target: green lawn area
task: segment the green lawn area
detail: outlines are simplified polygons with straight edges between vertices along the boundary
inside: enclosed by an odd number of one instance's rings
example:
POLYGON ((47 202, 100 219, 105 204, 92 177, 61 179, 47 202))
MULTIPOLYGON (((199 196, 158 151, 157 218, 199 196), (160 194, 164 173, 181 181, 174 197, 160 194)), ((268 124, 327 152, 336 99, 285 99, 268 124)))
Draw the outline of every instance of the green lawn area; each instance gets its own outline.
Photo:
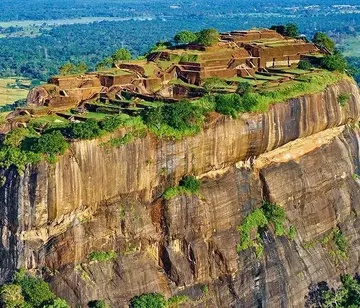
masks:
MULTIPOLYGON (((10 89, 5 86, 10 83, 12 84, 15 83, 15 80, 20 78, 4 78, 0 79, 0 106, 14 103, 16 100, 23 99, 27 97, 29 91, 25 89, 10 89)), ((24 80, 24 84, 26 82, 31 82, 28 80, 24 80)))
POLYGON ((254 86, 257 85, 263 84, 266 81, 264 80, 255 79, 252 77, 232 77, 234 78, 230 78, 226 79, 226 81, 235 82, 248 82, 249 84, 254 86))

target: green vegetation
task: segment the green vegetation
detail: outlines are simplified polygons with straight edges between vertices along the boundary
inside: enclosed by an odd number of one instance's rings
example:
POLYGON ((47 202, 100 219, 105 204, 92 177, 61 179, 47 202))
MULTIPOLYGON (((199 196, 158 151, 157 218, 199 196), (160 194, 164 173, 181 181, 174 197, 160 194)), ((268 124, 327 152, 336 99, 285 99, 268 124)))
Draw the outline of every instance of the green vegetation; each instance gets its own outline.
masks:
POLYGON ((60 131, 51 131, 53 132, 43 134, 32 144, 31 149, 33 152, 38 153, 54 155, 57 154, 64 154, 66 150, 67 150, 69 145, 60 131))
POLYGON ((342 231, 338 227, 334 227, 329 233, 318 240, 313 241, 304 245, 305 249, 311 249, 317 244, 322 244, 323 248, 327 249, 331 260, 337 266, 341 260, 342 261, 347 260, 348 257, 347 252, 348 249, 346 240, 344 235, 342 231))
POLYGON ((21 307, 36 308, 46 307, 49 308, 71 308, 65 301, 57 297, 50 289, 48 284, 40 278, 35 277, 28 274, 23 270, 21 270, 15 274, 13 281, 0 287, 0 302, 2 307, 9 308, 21 307))
POLYGON ((349 68, 348 64, 345 58, 340 51, 335 51, 334 54, 324 56, 321 60, 320 64, 322 68, 327 69, 325 70, 333 71, 346 72, 349 68))
POLYGON ((75 65, 75 64, 68 62, 67 62, 59 68, 59 71, 60 75, 66 76, 67 75, 80 74, 84 74, 88 69, 87 65, 85 63, 81 62, 75 65))
POLYGON ((312 69, 312 66, 310 62, 303 60, 299 61, 299 62, 297 66, 297 68, 302 70, 306 70, 308 71, 312 69))
MULTIPOLYGON (((261 229, 265 228, 272 224, 275 230, 275 236, 282 236, 286 234, 285 227, 285 211, 279 206, 273 203, 267 201, 263 201, 261 208, 256 209, 247 215, 244 220, 242 224, 237 227, 237 230, 240 234, 240 242, 237 246, 236 249, 238 253, 249 248, 254 247, 256 252, 257 257, 261 257, 263 253, 263 248, 261 236, 261 229)), ((292 226, 290 226, 289 233, 289 238, 294 240, 295 234, 295 228, 292 226)))
POLYGON ((146 293, 148 294, 143 294, 135 297, 130 300, 130 308, 176 308, 180 305, 188 301, 189 301, 189 297, 185 295, 176 295, 172 297, 167 300, 166 299, 163 294, 157 293, 146 293))
POLYGON ((68 128, 67 133, 68 137, 72 138, 73 139, 90 139, 101 136, 103 134, 101 130, 97 121, 93 119, 89 119, 84 122, 75 123, 71 123, 70 127, 68 128))
POLYGON ((339 105, 343 107, 348 103, 350 99, 350 95, 348 94, 340 94, 338 97, 338 101, 339 105))
POLYGON ((91 301, 88 303, 88 307, 91 308, 110 308, 110 306, 106 304, 104 300, 93 300, 95 301, 91 301))
POLYGON ((201 291, 203 294, 207 294, 209 292, 209 288, 208 285, 202 285, 201 287, 201 291))
POLYGON ((226 115, 230 115, 234 118, 238 118, 237 117, 240 112, 244 112, 246 111, 244 107, 242 98, 237 94, 226 94, 222 95, 219 95, 215 96, 215 111, 222 114, 226 115))
POLYGON ((178 103, 170 104, 151 109, 143 114, 144 121, 151 131, 159 137, 169 137, 177 139, 181 139, 184 136, 193 135, 199 132, 204 119, 203 110, 202 110, 191 103, 186 101, 183 101, 178 103))
POLYGON ((242 96, 251 92, 252 91, 252 87, 250 83, 246 81, 242 81, 238 83, 236 93, 242 96))
POLYGON ((215 29, 211 28, 209 29, 205 29, 197 33, 197 43, 207 46, 209 46, 213 45, 217 43, 219 39, 219 32, 215 29))
POLYGON ((118 50, 111 56, 112 58, 114 63, 118 62, 119 61, 127 61, 131 59, 131 55, 130 51, 124 48, 122 48, 118 50))
POLYGON ((206 78, 203 83, 203 85, 202 85, 205 91, 210 95, 217 89, 226 87, 227 86, 226 82, 222 79, 217 77, 212 77, 210 78, 206 78))
POLYGON ((289 229, 289 233, 288 235, 290 240, 293 241, 295 238, 296 234, 296 230, 294 226, 292 224, 289 229))
POLYGON ((150 294, 145 294, 138 296, 135 297, 130 300, 130 308, 166 308, 168 307, 168 303, 164 296, 164 295, 157 293, 148 293, 150 294))
POLYGON ((331 290, 326 282, 322 282, 310 287, 308 296, 306 296, 306 307, 318 307, 331 308, 336 307, 345 308, 353 308, 360 307, 360 278, 357 273, 354 278, 349 275, 345 275, 341 277, 342 285, 338 288, 332 288, 331 290))
POLYGON ((176 295, 168 299, 168 306, 171 308, 175 308, 184 303, 188 301, 189 301, 189 297, 185 295, 176 295))
POLYGON ((297 25, 293 23, 288 23, 290 24, 282 25, 274 25, 270 27, 271 30, 275 30, 277 32, 282 35, 297 38, 295 37, 299 36, 299 30, 297 25))
POLYGON ((198 37, 197 34, 191 31, 189 31, 185 30, 180 32, 175 35, 174 40, 176 44, 187 44, 192 43, 196 41, 198 37))
POLYGON ((325 33, 321 32, 316 32, 312 40, 312 42, 320 46, 320 47, 327 48, 330 52, 334 51, 335 47, 335 42, 328 37, 325 33))
POLYGON ((166 190, 164 193, 163 197, 167 200, 168 200, 182 194, 187 194, 191 195, 194 194, 199 195, 200 193, 200 188, 201 182, 194 177, 192 176, 186 176, 180 181, 179 186, 172 187, 166 190))
POLYGON ((91 261, 95 261, 104 262, 112 260, 117 258, 117 253, 114 251, 94 251, 88 255, 88 260, 91 261))

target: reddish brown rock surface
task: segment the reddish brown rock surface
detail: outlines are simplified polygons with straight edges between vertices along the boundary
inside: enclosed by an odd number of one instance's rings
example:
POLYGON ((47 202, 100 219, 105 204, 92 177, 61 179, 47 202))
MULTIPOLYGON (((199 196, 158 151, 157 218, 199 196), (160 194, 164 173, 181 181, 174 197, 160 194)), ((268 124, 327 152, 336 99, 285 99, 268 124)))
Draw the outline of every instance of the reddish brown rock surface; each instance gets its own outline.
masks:
POLYGON ((21 177, 12 170, 7 173, 7 182, 0 191, 1 204, 0 215, 5 218, 0 226, 2 237, 0 244, 0 278, 5 279, 11 275, 14 269, 23 266, 28 269, 45 268, 55 274, 49 278, 53 289, 73 306, 80 304, 85 307, 90 300, 105 299, 114 307, 125 307, 131 297, 147 292, 161 292, 168 296, 187 293, 193 300, 187 305, 195 307, 302 307, 310 284, 325 280, 334 286, 342 273, 353 273, 357 271, 359 254, 359 182, 354 175, 359 173, 359 149, 360 131, 352 125, 359 118, 360 98, 357 86, 348 80, 328 88, 325 92, 297 98, 285 103, 274 105, 266 114, 245 114, 236 120, 220 117, 197 136, 178 141, 160 141, 149 135, 124 146, 107 150, 99 146, 102 140, 75 142, 69 152, 54 165, 44 163, 28 168, 21 177), (258 259, 252 249, 237 254, 235 248, 240 239, 236 228, 248 213, 260 205, 264 197, 284 207, 288 218, 287 225, 293 224, 297 230, 295 240, 291 241, 286 237, 274 237, 272 229, 263 233, 264 255, 258 259), (348 240, 349 259, 335 262, 325 247, 317 242, 338 224, 348 240), (184 174, 196 174, 201 180, 201 196, 180 196, 165 202, 161 197, 166 187, 175 186, 184 174), (88 262, 87 257, 90 252, 115 250, 119 256, 114 262, 88 262), (351 98, 344 108, 337 103, 338 93, 351 93, 351 98), (202 294, 200 287, 205 284, 209 285, 209 294, 202 294))

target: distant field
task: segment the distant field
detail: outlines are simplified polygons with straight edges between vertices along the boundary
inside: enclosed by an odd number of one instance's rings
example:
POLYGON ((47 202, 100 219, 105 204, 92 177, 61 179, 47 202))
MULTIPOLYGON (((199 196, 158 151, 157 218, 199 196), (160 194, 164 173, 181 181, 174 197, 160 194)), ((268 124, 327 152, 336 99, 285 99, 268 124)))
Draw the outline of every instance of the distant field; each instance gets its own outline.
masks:
POLYGON ((152 20, 153 17, 144 15, 145 16, 139 17, 120 18, 118 17, 92 17, 72 18, 68 19, 46 20, 24 20, 18 21, 0 22, 0 26, 5 28, 10 27, 17 27, 15 26, 21 27, 40 26, 46 24, 52 26, 62 25, 81 24, 86 24, 94 22, 107 21, 127 21, 132 20, 136 21, 147 20, 152 20))
POLYGON ((340 45, 338 46, 343 50, 343 54, 348 57, 359 57, 360 55, 360 37, 359 35, 356 37, 349 37, 343 40, 345 41, 340 45))
MULTIPOLYGON (((10 83, 14 83, 16 78, 6 78, 4 79, 0 79, 0 106, 13 103, 15 101, 21 99, 26 98, 28 93, 28 90, 22 89, 10 89, 5 86, 10 83)), ((24 83, 29 82, 24 80, 24 83)))

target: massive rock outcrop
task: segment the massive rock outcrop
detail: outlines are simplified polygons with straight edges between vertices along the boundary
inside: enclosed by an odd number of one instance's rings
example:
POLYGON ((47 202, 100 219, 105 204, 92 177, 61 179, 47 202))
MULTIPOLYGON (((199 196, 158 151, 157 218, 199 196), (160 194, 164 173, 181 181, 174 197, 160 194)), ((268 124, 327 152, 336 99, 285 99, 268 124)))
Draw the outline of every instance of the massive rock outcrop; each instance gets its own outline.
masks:
POLYGON ((67 299, 74 307, 78 304, 85 306, 90 300, 105 299, 114 307, 125 307, 131 297, 147 292, 160 292, 168 296, 175 294, 187 294, 193 300, 186 305, 196 307, 303 307, 309 285, 325 280, 336 285, 341 273, 353 273, 357 271, 360 249, 359 190, 360 158, 359 147, 360 131, 355 125, 360 115, 360 97, 357 86, 349 80, 328 87, 324 92, 304 96, 274 105, 265 114, 244 114, 236 120, 221 116, 208 123, 200 134, 179 141, 159 140, 150 134, 120 148, 105 148, 99 146, 104 140, 74 142, 69 150, 54 166, 44 162, 34 166, 29 166, 21 176, 13 170, 7 170, 7 181, 0 191, 1 208, 0 280, 7 280, 16 268, 43 269, 57 294, 67 299), (291 241, 286 237, 275 237, 271 229, 263 231, 264 255, 258 259, 251 248, 237 255, 235 247, 240 240, 236 228, 248 213, 260 206, 263 199, 271 200, 284 208, 287 215, 287 225, 293 224, 297 230, 295 240, 291 241), (185 174, 195 174, 201 181, 201 196, 182 195, 167 201, 161 197, 165 189, 178 183, 185 174), (340 227, 348 242, 348 258, 335 257, 321 239, 336 226, 340 227), (105 262, 88 262, 87 257, 90 252, 115 250, 118 254, 117 260, 105 262), (343 108, 338 104, 338 95, 349 92, 351 98, 343 108), (202 285, 209 285, 209 293, 202 292, 202 285))

